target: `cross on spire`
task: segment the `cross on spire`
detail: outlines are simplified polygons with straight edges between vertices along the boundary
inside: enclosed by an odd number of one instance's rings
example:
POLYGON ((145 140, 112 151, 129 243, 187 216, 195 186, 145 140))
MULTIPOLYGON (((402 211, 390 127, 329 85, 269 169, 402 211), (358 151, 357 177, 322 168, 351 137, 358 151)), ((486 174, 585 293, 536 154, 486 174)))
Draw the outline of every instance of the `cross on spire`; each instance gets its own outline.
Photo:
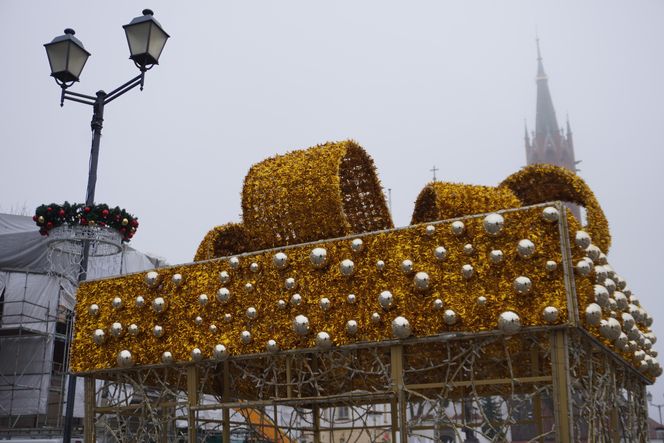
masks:
POLYGON ((436 182, 437 180, 436 173, 439 169, 434 165, 432 169, 429 170, 433 173, 433 181, 436 182))

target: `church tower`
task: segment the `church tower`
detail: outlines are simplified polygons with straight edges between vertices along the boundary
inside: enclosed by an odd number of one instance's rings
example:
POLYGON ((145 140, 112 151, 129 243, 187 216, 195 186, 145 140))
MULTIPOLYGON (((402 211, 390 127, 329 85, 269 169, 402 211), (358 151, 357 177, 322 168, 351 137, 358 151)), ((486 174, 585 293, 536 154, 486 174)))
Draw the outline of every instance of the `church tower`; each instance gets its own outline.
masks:
MULTIPOLYGON (((577 172, 572 135, 569 120, 566 121, 566 129, 559 128, 548 84, 548 78, 544 70, 539 44, 539 38, 537 38, 537 74, 536 78, 537 90, 536 113, 535 131, 529 136, 527 126, 525 133, 525 142, 527 161, 528 165, 540 163, 551 164, 567 168, 573 172, 577 172)), ((578 220, 580 212, 578 207, 574 205, 569 205, 578 220)))

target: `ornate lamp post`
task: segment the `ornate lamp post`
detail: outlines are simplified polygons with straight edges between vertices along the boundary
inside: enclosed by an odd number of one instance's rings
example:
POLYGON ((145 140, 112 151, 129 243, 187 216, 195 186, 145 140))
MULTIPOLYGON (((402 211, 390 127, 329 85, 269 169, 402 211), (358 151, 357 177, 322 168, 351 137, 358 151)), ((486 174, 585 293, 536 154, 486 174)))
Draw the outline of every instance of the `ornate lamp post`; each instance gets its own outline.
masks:
MULTIPOLYGON (((94 96, 69 91, 68 88, 77 82, 90 54, 76 37, 73 29, 66 28, 63 35, 44 45, 46 50, 51 70, 51 75, 61 88, 60 106, 64 106, 64 101, 68 100, 92 106, 93 114, 91 122, 92 134, 92 141, 86 197, 86 205, 91 207, 94 203, 101 132, 103 124, 104 106, 137 86, 143 89, 146 71, 157 65, 162 51, 169 36, 154 17, 151 10, 145 9, 142 16, 134 18, 129 24, 123 26, 130 51, 130 58, 140 70, 140 74, 108 93, 100 89, 94 96)), ((69 443, 71 438, 73 407, 76 384, 76 377, 70 374, 68 384, 63 443, 69 443)), ((79 282, 86 279, 89 248, 88 243, 84 244, 79 282)), ((71 342, 71 334, 67 341, 71 342)))

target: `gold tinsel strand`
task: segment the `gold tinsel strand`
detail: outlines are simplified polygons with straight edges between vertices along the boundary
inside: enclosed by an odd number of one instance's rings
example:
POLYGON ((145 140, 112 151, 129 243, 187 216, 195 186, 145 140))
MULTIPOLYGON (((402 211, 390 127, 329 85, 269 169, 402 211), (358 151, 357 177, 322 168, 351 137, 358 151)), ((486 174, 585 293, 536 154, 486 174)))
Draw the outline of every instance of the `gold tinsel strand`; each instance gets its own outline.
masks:
POLYGON ((611 243, 611 237, 608 222, 602 209, 593 193, 586 183, 577 175, 565 168, 544 164, 536 164, 525 167, 518 172, 513 174, 503 181, 499 187, 509 188, 525 205, 530 205, 548 201, 560 200, 574 203, 586 207, 587 224, 585 228, 591 236, 593 243, 607 254, 611 243))

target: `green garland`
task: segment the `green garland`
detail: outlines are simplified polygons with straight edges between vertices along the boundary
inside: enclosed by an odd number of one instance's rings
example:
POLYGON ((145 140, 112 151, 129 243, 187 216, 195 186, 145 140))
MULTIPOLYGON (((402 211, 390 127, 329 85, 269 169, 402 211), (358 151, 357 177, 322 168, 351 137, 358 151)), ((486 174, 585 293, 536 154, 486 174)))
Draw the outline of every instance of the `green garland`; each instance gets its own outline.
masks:
POLYGON ((40 234, 47 236, 51 229, 64 225, 75 226, 73 225, 108 227, 117 230, 122 236, 122 242, 129 242, 138 228, 139 224, 137 217, 118 207, 111 208, 105 204, 97 204, 89 206, 82 204, 65 202, 61 205, 53 203, 47 205, 43 204, 36 209, 33 219, 39 228, 40 234))

